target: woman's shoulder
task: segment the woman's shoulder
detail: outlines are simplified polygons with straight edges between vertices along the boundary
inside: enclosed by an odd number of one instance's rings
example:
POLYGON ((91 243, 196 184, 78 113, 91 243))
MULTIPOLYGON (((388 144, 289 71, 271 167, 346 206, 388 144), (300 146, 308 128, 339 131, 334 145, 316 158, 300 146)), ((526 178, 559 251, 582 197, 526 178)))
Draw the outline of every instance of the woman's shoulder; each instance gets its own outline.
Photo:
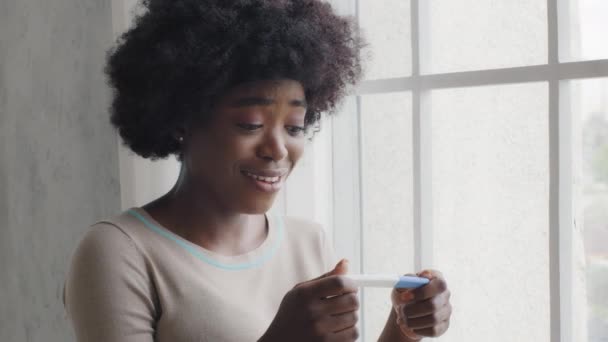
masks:
MULTIPOLYGON (((73 252, 66 275, 63 290, 63 302, 67 313, 76 326, 82 327, 79 331, 82 335, 92 331, 97 340, 117 340, 106 336, 125 333, 122 329, 136 319, 146 319, 146 323, 154 316, 155 308, 154 300, 155 296, 145 258, 130 236, 129 231, 120 223, 122 219, 120 214, 92 224, 87 228, 73 252), (107 315, 116 315, 128 318, 122 319, 105 319, 107 315), (137 311, 137 315, 131 314, 137 311)), ((80 338, 89 341, 90 338, 80 338)))
POLYGON ((129 216, 127 210, 97 221, 87 227, 80 239, 73 254, 73 259, 87 260, 101 262, 118 258, 123 258, 127 255, 135 255, 140 254, 139 247, 136 241, 137 230, 136 223, 129 216))
POLYGON ((88 227, 80 239, 75 252, 75 257, 97 259, 101 257, 108 258, 116 257, 136 248, 135 244, 129 232, 128 226, 121 224, 119 217, 121 214, 95 222, 88 227))

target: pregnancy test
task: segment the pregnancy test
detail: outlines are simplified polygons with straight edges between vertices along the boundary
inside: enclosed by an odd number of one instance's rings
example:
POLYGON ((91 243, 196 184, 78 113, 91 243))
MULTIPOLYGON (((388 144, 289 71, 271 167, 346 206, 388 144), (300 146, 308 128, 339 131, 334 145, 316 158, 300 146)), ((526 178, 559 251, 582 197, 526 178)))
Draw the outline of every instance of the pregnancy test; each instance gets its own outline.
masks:
POLYGON ((429 283, 429 279, 421 277, 400 275, 372 274, 348 274, 347 277, 355 281, 358 287, 378 287, 402 289, 414 289, 425 285, 429 283))

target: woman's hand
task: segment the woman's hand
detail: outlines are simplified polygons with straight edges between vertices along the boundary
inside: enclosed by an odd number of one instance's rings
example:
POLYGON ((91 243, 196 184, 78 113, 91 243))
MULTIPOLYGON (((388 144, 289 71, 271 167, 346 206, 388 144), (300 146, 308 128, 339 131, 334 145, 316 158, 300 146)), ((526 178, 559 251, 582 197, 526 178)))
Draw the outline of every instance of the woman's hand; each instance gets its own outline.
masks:
POLYGON ((447 287, 447 284, 442 275, 439 271, 431 270, 425 270, 416 275, 430 279, 430 282, 424 286, 417 289, 409 290, 393 290, 391 297, 394 309, 397 315, 397 322, 403 335, 407 338, 405 341, 420 341, 424 336, 433 337, 438 337, 445 333, 449 326, 452 309, 450 302, 450 292, 447 287))
POLYGON ((358 320, 357 311, 359 306, 356 283, 342 275, 347 273, 345 259, 337 264, 333 270, 315 279, 298 284, 284 296, 277 313, 269 328, 259 342, 272 342, 287 341, 300 342, 334 341, 338 342, 355 341, 359 335, 356 326, 358 320))

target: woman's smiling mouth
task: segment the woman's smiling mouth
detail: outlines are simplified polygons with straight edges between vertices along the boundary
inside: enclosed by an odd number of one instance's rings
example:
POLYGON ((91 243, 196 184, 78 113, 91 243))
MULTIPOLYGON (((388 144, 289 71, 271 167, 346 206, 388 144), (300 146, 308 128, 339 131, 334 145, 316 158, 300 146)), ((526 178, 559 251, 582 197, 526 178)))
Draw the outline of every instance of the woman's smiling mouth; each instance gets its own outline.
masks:
POLYGON ((241 170, 241 173, 255 186, 257 190, 264 192, 273 193, 278 191, 281 189, 285 176, 287 173, 288 169, 259 170, 247 169, 249 170, 241 170))

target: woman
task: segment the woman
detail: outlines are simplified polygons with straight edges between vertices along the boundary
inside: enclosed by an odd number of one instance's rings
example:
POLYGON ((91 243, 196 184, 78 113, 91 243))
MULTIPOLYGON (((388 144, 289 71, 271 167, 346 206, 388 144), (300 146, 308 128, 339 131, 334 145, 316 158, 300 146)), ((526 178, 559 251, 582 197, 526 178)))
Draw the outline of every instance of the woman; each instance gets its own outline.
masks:
MULTIPOLYGON (((302 156, 307 135, 318 124, 322 112, 332 113, 348 87, 354 85, 361 77, 359 54, 364 42, 355 35, 351 20, 336 16, 329 5, 317 0, 146 0, 144 12, 108 56, 106 72, 114 91, 111 120, 129 149, 143 157, 155 159, 175 154, 181 162, 181 171, 175 186, 163 197, 93 225, 77 247, 65 285, 65 305, 79 341, 353 341, 357 339, 357 288, 345 277, 347 261, 337 263, 330 243, 319 225, 303 220, 266 215, 283 183, 302 156)), ((387 308, 388 319, 380 341, 410 341, 443 334, 448 325, 451 312, 447 287, 438 271, 420 273, 432 281, 417 291, 392 294, 393 308, 387 308)))

